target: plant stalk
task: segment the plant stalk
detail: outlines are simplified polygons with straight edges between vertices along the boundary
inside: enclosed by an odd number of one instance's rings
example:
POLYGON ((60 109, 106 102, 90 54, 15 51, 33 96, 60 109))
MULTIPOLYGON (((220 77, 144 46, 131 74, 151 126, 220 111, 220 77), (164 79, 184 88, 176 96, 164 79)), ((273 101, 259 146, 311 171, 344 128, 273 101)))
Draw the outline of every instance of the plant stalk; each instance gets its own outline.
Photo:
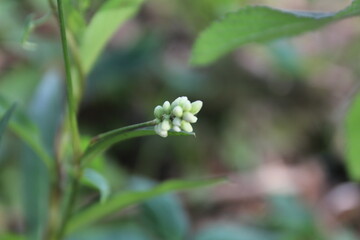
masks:
POLYGON ((60 28, 62 46, 66 77, 67 99, 68 109, 68 113, 72 142, 74 154, 75 159, 78 159, 81 153, 80 140, 78 125, 76 117, 77 113, 77 104, 76 100, 74 96, 74 85, 71 74, 71 66, 69 56, 67 37, 65 20, 64 15, 63 9, 64 9, 62 0, 57 0, 58 8, 58 16, 60 28))
MULTIPOLYGON (((64 8, 62 0, 57 0, 57 13, 58 21, 60 28, 62 46, 64 63, 66 78, 68 121, 69 121, 71 137, 71 144, 73 147, 73 162, 72 169, 75 174, 71 180, 69 197, 65 203, 63 213, 59 224, 57 224, 56 229, 53 235, 55 240, 59 240, 63 239, 67 224, 72 212, 75 202, 79 184, 80 176, 81 178, 80 158, 81 154, 80 137, 77 120, 77 111, 79 99, 75 97, 74 87, 74 83, 72 79, 71 71, 71 67, 68 47, 68 43, 65 19, 64 14, 64 8)), ((58 194, 54 194, 55 199, 57 199, 61 196, 55 196, 58 194)), ((59 202, 56 202, 53 204, 59 206, 59 202)), ((58 212, 60 209, 58 206, 57 208, 58 212)), ((58 166, 59 168, 62 166, 58 166)))

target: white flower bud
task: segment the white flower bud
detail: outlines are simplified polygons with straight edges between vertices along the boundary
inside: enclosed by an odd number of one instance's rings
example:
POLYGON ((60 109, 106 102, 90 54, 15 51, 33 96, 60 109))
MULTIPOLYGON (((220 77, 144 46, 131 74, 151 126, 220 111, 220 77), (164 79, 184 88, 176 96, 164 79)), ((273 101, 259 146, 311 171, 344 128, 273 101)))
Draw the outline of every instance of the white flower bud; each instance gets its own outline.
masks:
POLYGON ((181 129, 182 129, 187 132, 192 132, 193 130, 193 129, 190 123, 186 121, 183 120, 181 123, 181 129))
POLYGON ((161 130, 166 131, 170 130, 171 128, 171 124, 169 120, 163 120, 160 126, 161 130))
POLYGON ((186 98, 188 97, 182 97, 179 102, 179 106, 181 106, 182 107, 184 111, 188 111, 191 110, 191 102, 186 98))
POLYGON ((174 118, 174 120, 172 122, 174 126, 176 126, 180 127, 181 125, 181 119, 179 118, 174 118))
POLYGON ((183 119, 188 122, 191 123, 196 123, 197 121, 197 117, 195 117, 192 113, 188 112, 185 112, 183 115, 183 119))
POLYGON ((164 138, 168 136, 168 132, 166 131, 161 131, 159 135, 164 138))
POLYGON ((166 137, 168 136, 168 132, 161 129, 160 124, 159 124, 154 127, 155 131, 158 135, 162 137, 166 137))
POLYGON ((170 114, 171 110, 171 106, 169 102, 170 101, 165 101, 163 105, 163 109, 166 114, 170 114))
POLYGON ((179 106, 178 106, 174 107, 174 108, 172 112, 173 115, 179 118, 182 117, 183 113, 183 109, 179 106))
POLYGON ((156 106, 154 110, 154 114, 156 118, 161 118, 164 113, 163 108, 159 105, 157 106, 156 106))
POLYGON ((175 132, 181 132, 181 128, 178 126, 174 126, 173 129, 175 132))
POLYGON ((196 101, 191 104, 191 108, 190 112, 194 114, 197 114, 201 109, 203 105, 203 102, 199 100, 197 101, 196 101))
POLYGON ((181 100, 181 97, 178 97, 178 98, 174 100, 171 104, 172 109, 173 108, 179 105, 179 101, 181 100))

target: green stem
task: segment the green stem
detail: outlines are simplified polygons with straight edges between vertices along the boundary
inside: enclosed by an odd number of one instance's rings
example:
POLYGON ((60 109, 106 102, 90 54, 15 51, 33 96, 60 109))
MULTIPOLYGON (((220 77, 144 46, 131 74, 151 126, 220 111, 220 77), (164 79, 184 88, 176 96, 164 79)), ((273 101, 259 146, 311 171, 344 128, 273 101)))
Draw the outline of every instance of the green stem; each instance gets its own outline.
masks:
MULTIPOLYGON (((80 137, 78 128, 77 117, 78 99, 75 98, 74 83, 72 79, 67 36, 66 26, 65 22, 63 0, 57 0, 58 18, 60 29, 64 63, 65 66, 67 95, 68 119, 70 127, 71 137, 71 144, 73 147, 73 170, 75 174, 71 181, 69 197, 65 203, 64 210, 61 220, 60 225, 57 230, 55 234, 55 239, 59 240, 63 238, 66 228, 74 206, 78 189, 80 177, 81 177, 80 158, 81 154, 80 137)), ((58 202, 55 202, 55 206, 59 204, 58 202)), ((50 0, 50 4, 52 1, 50 0)))
POLYGON ((74 93, 73 84, 71 73, 71 68, 68 50, 68 47, 66 31, 66 27, 63 9, 64 9, 62 0, 57 0, 58 8, 58 17, 60 26, 61 38, 63 53, 64 61, 66 76, 67 100, 68 106, 68 112, 70 127, 72 138, 72 143, 74 152, 74 156, 75 160, 79 157, 81 153, 80 140, 77 121, 76 117, 77 109, 77 104, 75 100, 74 93))
POLYGON ((76 165, 75 173, 71 181, 71 183, 67 201, 65 205, 63 216, 58 233, 57 232, 56 240, 62 240, 64 236, 70 219, 74 208, 77 194, 79 188, 80 180, 82 173, 80 166, 76 165))

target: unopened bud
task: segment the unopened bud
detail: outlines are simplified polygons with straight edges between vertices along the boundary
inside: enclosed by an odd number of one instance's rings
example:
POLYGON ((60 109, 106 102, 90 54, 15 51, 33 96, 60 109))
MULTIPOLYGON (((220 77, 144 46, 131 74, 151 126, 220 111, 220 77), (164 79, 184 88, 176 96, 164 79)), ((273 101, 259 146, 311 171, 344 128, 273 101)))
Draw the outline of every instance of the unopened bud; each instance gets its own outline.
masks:
POLYGON ((173 129, 175 132, 180 132, 181 130, 182 129, 178 126, 174 126, 173 129))
POLYGON ((197 114, 201 109, 203 105, 203 102, 199 100, 197 101, 196 101, 191 104, 191 108, 190 112, 193 114, 197 114))
POLYGON ((171 129, 171 125, 169 120, 163 120, 160 126, 163 131, 167 131, 171 129))
POLYGON ((183 116, 183 119, 188 122, 190 123, 194 123, 197 122, 197 117, 195 117, 192 113, 188 112, 185 112, 183 116))
POLYGON ((170 114, 171 110, 171 106, 169 102, 170 101, 165 101, 163 105, 163 109, 166 114, 170 114))
POLYGON ((154 110, 154 114, 156 118, 161 118, 161 117, 164 113, 164 112, 162 107, 158 105, 159 106, 156 106, 154 110))
POLYGON ((193 130, 193 129, 190 123, 186 121, 183 120, 181 123, 181 129, 182 129, 187 132, 192 132, 193 130))
POLYGON ((183 114, 183 110, 180 106, 176 106, 175 108, 174 106, 173 112, 172 110, 173 115, 180 118, 180 116, 181 118, 183 114))

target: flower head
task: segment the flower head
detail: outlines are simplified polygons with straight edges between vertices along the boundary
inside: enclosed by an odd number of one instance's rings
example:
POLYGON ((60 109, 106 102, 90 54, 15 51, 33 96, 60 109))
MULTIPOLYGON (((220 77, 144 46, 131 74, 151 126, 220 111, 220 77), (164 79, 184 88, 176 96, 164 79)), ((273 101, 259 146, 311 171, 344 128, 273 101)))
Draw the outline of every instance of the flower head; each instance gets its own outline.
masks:
POLYGON ((176 98, 171 104, 166 100, 162 106, 159 105, 155 107, 154 112, 155 118, 158 123, 155 127, 155 132, 162 137, 168 137, 168 131, 172 129, 177 132, 183 131, 188 132, 192 132, 193 130, 192 123, 196 123, 198 118, 195 116, 201 109, 203 105, 203 102, 199 100, 194 102, 190 102, 186 96, 176 98))

